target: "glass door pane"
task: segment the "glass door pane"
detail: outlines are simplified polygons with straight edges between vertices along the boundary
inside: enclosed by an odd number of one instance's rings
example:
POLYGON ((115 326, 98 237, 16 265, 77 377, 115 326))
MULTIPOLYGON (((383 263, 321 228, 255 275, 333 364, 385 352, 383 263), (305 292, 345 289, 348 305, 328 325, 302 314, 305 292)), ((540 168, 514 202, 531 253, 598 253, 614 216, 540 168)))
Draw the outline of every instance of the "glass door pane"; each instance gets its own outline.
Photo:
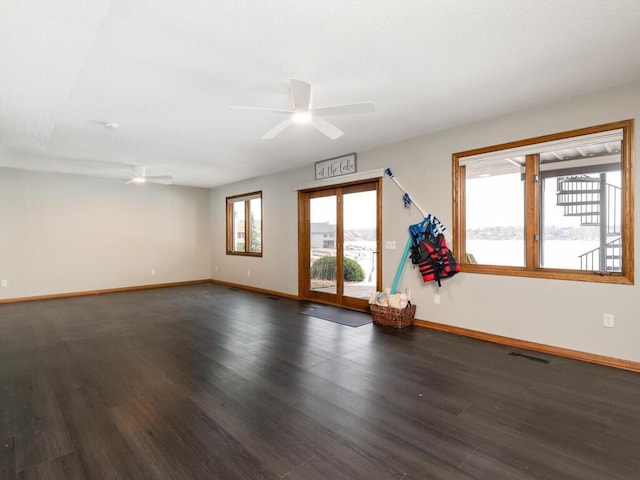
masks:
POLYGON ((343 248, 344 256, 343 260, 344 296, 369 300, 370 295, 376 291, 376 284, 377 274, 376 270, 377 240, 377 192, 372 190, 343 194, 343 248))
POLYGON ((309 282, 310 290, 330 294, 337 295, 337 196, 334 194, 310 199, 310 213, 309 236, 310 259, 309 282))

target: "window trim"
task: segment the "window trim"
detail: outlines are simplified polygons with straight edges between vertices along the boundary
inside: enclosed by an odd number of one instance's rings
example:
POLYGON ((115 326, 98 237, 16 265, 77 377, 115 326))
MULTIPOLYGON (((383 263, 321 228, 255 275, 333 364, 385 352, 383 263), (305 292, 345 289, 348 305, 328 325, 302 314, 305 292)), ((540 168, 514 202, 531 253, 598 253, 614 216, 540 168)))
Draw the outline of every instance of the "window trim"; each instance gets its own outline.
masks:
POLYGON ((263 257, 263 210, 262 191, 253 192, 226 197, 225 201, 226 221, 226 255, 240 256, 263 257), (251 244, 250 215, 250 200, 260 198, 260 252, 256 252, 246 251, 247 246, 251 244), (245 234, 245 251, 236 251, 233 249, 234 245, 234 237, 233 239, 234 229, 233 221, 234 205, 239 202, 244 202, 245 206, 244 232, 245 234))
POLYGON ((633 188, 634 182, 632 158, 634 119, 620 121, 552 134, 465 151, 452 154, 452 180, 453 230, 452 247, 460 266, 461 272, 500 275, 580 281, 619 284, 634 284, 634 199, 633 188), (539 189, 534 187, 534 176, 540 174, 536 155, 527 151, 525 177, 525 239, 526 251, 524 267, 473 264, 467 262, 464 254, 466 237, 465 175, 466 167, 460 164, 460 159, 474 156, 485 155, 489 156, 492 152, 519 149, 586 135, 596 135, 600 132, 622 129, 623 135, 621 146, 622 210, 622 230, 621 234, 623 258, 621 272, 601 272, 539 267, 539 249, 535 248, 534 235, 539 235, 539 189))

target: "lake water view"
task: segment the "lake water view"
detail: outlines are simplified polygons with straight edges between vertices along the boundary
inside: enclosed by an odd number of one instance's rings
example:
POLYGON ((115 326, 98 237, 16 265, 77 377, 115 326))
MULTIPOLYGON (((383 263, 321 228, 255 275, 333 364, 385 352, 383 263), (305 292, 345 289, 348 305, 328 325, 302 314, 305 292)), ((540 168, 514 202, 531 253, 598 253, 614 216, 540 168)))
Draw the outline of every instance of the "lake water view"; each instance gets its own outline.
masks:
MULTIPOLYGON (((524 240, 471 240, 467 239, 467 252, 473 254, 478 263, 490 265, 524 266, 524 240)), ((599 247, 599 241, 571 240, 546 240, 544 244, 543 259, 545 267, 552 268, 581 269, 579 256, 599 247)))

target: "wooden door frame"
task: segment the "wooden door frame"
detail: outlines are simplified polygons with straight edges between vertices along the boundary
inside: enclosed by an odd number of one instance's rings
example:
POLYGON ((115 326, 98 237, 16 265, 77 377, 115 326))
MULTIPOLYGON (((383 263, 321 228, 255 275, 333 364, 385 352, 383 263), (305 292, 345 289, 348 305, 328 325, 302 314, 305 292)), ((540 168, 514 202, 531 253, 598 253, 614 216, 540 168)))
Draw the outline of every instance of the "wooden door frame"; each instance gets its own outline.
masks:
MULTIPOLYGON (((380 290, 382 283, 382 177, 321 187, 298 191, 298 295, 300 299, 329 304, 357 310, 368 311, 368 306, 365 300, 348 297, 344 297, 336 286, 338 294, 336 303, 330 299, 322 298, 322 294, 318 297, 317 292, 311 293, 309 282, 310 260, 310 228, 309 195, 318 192, 337 191, 360 185, 372 185, 376 193, 376 207, 377 211, 376 226, 376 289, 380 290)), ((338 227, 336 234, 336 256, 341 255, 343 246, 342 227, 338 227)), ((342 214, 341 195, 338 194, 337 225, 342 225, 342 214)), ((341 262, 338 262, 337 278, 342 278, 341 262)))

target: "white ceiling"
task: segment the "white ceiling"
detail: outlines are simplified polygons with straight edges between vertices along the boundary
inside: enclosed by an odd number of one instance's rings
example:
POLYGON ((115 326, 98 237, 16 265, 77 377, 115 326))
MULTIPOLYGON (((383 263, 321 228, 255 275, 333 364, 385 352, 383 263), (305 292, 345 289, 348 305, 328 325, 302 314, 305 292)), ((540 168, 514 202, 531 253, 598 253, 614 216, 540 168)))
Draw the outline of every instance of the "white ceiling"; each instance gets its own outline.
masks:
POLYGON ((148 175, 173 175, 175 184, 209 187, 308 164, 354 151, 358 152, 411 137, 596 90, 640 80, 640 1, 636 0, 321 0, 184 0, 0 0, 0 166, 128 179, 127 171, 133 165, 145 166, 148 175), (288 85, 291 77, 309 81, 314 87, 314 103, 318 106, 367 101, 376 102, 376 113, 325 117, 346 133, 333 141, 307 125, 293 125, 272 141, 259 138, 283 118, 271 113, 230 109, 231 104, 289 109, 288 85), (106 129, 106 122, 118 122, 119 130, 106 129))

